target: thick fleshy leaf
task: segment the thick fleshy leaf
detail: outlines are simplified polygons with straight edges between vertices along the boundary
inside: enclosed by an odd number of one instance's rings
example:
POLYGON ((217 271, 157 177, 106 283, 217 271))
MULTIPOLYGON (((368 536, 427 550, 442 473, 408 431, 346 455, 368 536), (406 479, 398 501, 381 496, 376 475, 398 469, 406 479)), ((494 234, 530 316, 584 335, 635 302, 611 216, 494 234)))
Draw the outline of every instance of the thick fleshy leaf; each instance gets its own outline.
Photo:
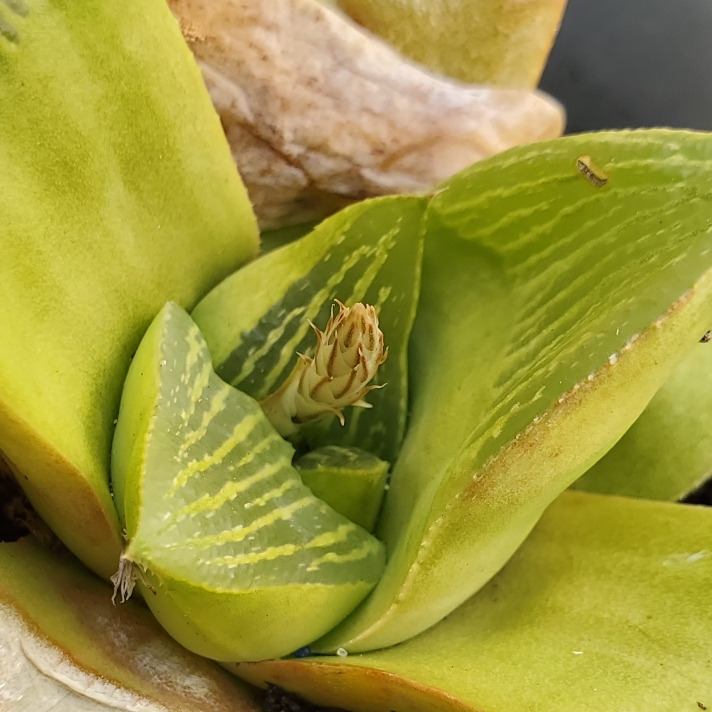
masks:
POLYGON ((311 451, 295 461, 294 465, 305 485, 318 497, 342 514, 368 531, 372 531, 376 523, 385 490, 389 468, 388 463, 368 452, 357 448, 347 448, 340 446, 327 446, 311 451))
POLYGON ((712 344, 700 343, 675 370, 638 419, 611 451, 574 483, 573 488, 587 491, 663 500, 678 500, 704 482, 712 473, 712 396, 712 344))
POLYGON ((384 38, 407 56, 434 70, 467 82, 531 89, 537 85, 566 4, 566 0, 438 0, 397 0, 390 2, 379 0, 336 0, 336 5, 362 26, 384 38))
POLYGON ((291 465, 294 449, 278 435, 255 400, 225 383, 214 373, 207 345, 194 321, 174 303, 169 303, 156 318, 139 346, 126 381, 112 451, 112 481, 118 510, 126 529, 124 560, 140 570, 139 580, 148 605, 170 634, 192 651, 221 661, 257 660, 286 655, 314 640, 339 622, 368 594, 380 577, 385 559, 383 547, 376 539, 313 495, 291 465))
POLYGON ((362 32, 338 14, 310 0, 169 0, 169 6, 179 19, 185 37, 199 63, 263 229, 323 217, 356 200, 393 193, 411 193, 428 190, 463 167, 512 146, 555 137, 563 131, 563 110, 543 94, 483 86, 471 87, 431 75, 405 59, 372 35, 362 32))
POLYGON ((366 399, 373 408, 346 408, 344 426, 334 417, 305 428, 303 435, 312 447, 334 444, 357 446, 387 460, 394 460, 405 431, 408 387, 407 347, 419 295, 422 248, 422 218, 427 200, 414 197, 393 197, 361 202, 324 221, 305 238, 267 254, 229 277, 202 300, 192 314, 209 345, 216 372, 226 381, 258 400, 277 389, 291 373, 300 352, 312 356, 316 342, 310 320, 323 330, 337 298, 349 306, 359 301, 375 306, 389 355, 371 383, 388 385, 370 392, 366 399))
POLYGON ((360 712, 465 712, 510 712, 515 709, 551 712, 696 711, 712 708, 712 623, 709 594, 712 577, 712 509, 567 492, 551 506, 526 542, 494 580, 447 619, 415 639, 386 650, 343 658, 275 661, 237 667, 238 674, 258 684, 270 682, 300 693, 314 702, 360 712))
POLYGON ((0 544, 0 709, 16 712, 107 712, 115 709, 136 712, 257 712, 260 708, 252 691, 232 678, 216 665, 189 653, 170 638, 143 606, 133 602, 113 607, 110 587, 93 576, 66 552, 50 552, 28 538, 12 544, 0 544))
POLYGON ((189 306, 256 251, 256 229, 247 198, 197 69, 163 0, 83 0, 79 2, 24 1, 0 4, 0 15, 18 31, 14 41, 0 34, 0 317, 0 448, 38 512, 79 557, 106 577, 115 569, 121 547, 120 529, 108 487, 109 450, 123 382, 131 358, 146 327, 169 297, 189 306))
POLYGON ((412 636, 437 622, 483 586, 520 545, 548 504, 606 452, 632 424, 674 368, 712 323, 712 183, 712 136, 687 132, 653 131, 583 135, 511 151, 477 165, 443 185, 428 209, 421 297, 411 343, 412 412, 408 434, 394 469, 376 534, 389 546, 389 563, 380 584, 365 603, 316 648, 328 651, 344 646, 350 653, 382 647, 412 636))

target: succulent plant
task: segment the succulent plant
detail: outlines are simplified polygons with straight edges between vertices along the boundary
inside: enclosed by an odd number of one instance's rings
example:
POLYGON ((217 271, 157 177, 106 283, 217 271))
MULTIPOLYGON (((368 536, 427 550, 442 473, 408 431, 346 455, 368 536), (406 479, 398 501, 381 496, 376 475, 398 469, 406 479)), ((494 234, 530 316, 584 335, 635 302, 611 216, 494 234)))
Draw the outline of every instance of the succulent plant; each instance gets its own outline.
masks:
MULTIPOLYGON (((3 162, 0 235, 0 448, 4 461, 35 509, 83 565, 52 539, 0 544, 0 675, 0 700, 14 710, 256 710, 255 692, 202 655, 258 686, 279 685, 317 703, 357 710, 500 710, 703 709, 712 704, 710 585, 712 577, 712 509, 567 490, 575 481, 583 489, 669 500, 689 491, 710 469, 704 438, 690 435, 686 417, 700 429, 712 412, 691 382, 708 374, 712 312, 712 134, 662 130, 579 135, 513 148, 473 165, 417 194, 380 197, 348 205, 293 242, 257 257, 255 219, 196 66, 162 0, 13 2, 0 6, 0 158, 3 162), (84 567, 115 583, 123 600, 136 588, 153 616, 136 599, 113 605, 111 587, 84 567)), ((182 30, 209 51, 216 39, 183 22, 182 30)))

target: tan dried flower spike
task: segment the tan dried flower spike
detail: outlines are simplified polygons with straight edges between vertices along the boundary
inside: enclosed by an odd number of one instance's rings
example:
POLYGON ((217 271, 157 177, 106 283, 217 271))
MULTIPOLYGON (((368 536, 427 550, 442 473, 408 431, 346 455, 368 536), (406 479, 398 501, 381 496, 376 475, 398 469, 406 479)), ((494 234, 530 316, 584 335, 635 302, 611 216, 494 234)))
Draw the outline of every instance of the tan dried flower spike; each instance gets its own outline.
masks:
POLYGON ((293 435, 300 426, 328 415, 335 415, 344 423, 342 409, 348 406, 372 407, 362 399, 371 390, 382 386, 368 385, 387 356, 375 308, 359 302, 349 308, 336 299, 340 311, 334 317, 333 308, 324 333, 311 323, 317 338, 315 353, 313 358, 299 354, 297 363, 286 381, 274 392, 260 402, 263 410, 272 424, 282 436, 293 435))

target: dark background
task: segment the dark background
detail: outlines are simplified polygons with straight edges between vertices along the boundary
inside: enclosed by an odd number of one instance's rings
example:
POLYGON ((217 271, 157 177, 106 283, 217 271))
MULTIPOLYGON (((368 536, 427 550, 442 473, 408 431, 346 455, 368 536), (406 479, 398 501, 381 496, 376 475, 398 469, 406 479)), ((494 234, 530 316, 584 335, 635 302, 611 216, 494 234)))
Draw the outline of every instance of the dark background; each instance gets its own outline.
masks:
POLYGON ((712 130, 712 0, 569 0, 559 33, 541 81, 541 88, 563 103, 568 113, 567 132, 574 133, 588 130, 661 126, 712 130))

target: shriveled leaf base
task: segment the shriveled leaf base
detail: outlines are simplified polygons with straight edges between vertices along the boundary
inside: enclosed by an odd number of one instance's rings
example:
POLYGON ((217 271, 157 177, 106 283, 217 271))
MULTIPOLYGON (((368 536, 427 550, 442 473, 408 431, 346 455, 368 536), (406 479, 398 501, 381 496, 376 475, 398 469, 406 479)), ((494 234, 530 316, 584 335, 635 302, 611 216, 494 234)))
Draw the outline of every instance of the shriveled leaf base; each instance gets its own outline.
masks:
POLYGON ((164 632, 145 608, 133 602, 114 607, 111 602, 111 588, 89 573, 71 557, 53 555, 29 538, 12 544, 0 544, 0 708, 14 712, 97 712, 115 709, 136 712, 256 712, 259 707, 248 689, 215 665, 185 651, 164 632))

